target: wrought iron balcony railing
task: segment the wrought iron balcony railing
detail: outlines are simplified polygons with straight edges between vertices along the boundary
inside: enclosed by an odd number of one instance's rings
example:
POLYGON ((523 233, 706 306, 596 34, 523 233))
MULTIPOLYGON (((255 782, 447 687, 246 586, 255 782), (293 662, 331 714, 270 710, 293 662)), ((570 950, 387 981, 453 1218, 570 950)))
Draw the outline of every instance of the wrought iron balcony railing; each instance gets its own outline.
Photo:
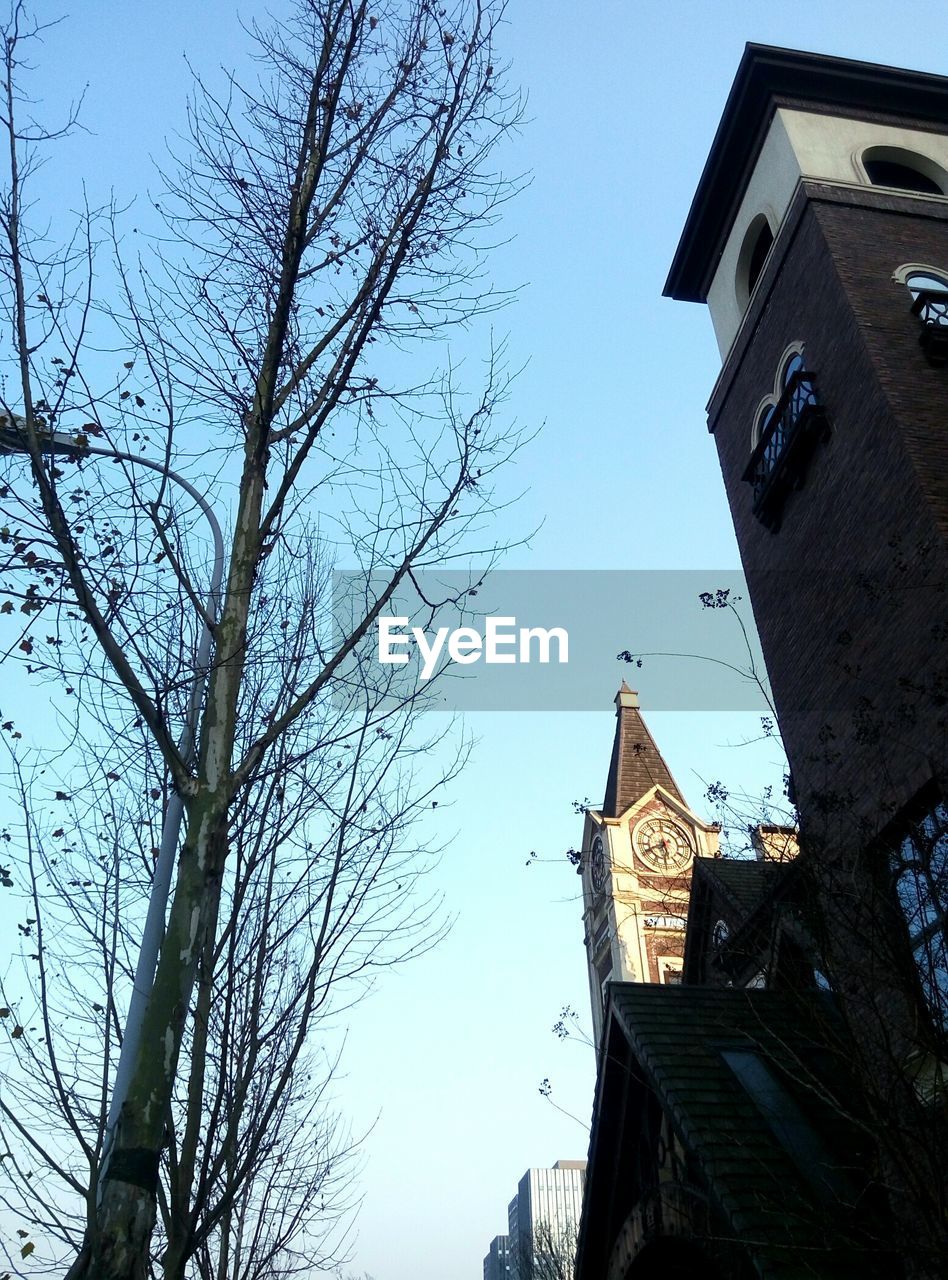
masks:
POLYGON ((933 366, 940 366, 948 362, 948 290, 913 290, 915 296, 911 311, 923 322, 919 340, 927 359, 933 366))
POLYGON ((774 533, 779 526, 784 502, 789 491, 802 487, 811 455, 817 443, 828 438, 829 427, 825 412, 817 398, 813 374, 804 370, 798 370, 791 375, 779 400, 770 414, 742 478, 754 486, 753 513, 774 533))

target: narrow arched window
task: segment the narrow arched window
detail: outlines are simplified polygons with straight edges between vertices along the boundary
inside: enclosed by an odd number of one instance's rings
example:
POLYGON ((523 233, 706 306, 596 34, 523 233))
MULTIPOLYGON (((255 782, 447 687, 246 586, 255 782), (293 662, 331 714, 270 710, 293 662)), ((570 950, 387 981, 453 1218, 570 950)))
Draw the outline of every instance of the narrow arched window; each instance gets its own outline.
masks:
POLYGON ((756 446, 765 433, 774 414, 776 409, 776 402, 771 402, 764 405, 760 410, 755 421, 752 432, 752 448, 756 446))
POLYGON ((769 223, 764 222, 753 245, 748 264, 748 293, 752 292, 762 270, 774 238, 769 223))
POLYGON ((803 341, 795 341, 786 348, 776 368, 773 389, 758 405, 752 426, 752 453, 742 478, 753 485, 753 512, 772 532, 779 528, 783 506, 788 494, 803 485, 810 458, 818 442, 827 439, 829 429, 825 411, 817 398, 813 374, 805 368, 803 341))
POLYGON ((802 342, 794 342, 787 348, 778 365, 774 383, 773 393, 764 400, 758 409, 752 428, 751 439, 751 448, 755 448, 767 429, 777 410, 778 406, 788 385, 797 373, 804 369, 803 346, 802 342))
POLYGON ((738 300, 742 309, 746 307, 762 271, 774 239, 773 231, 766 215, 761 213, 754 218, 747 228, 738 258, 735 286, 738 300))
POLYGON ((785 359, 781 373, 780 381, 782 388, 786 388, 795 374, 803 370, 804 366, 803 355, 802 349, 797 349, 789 354, 785 359))

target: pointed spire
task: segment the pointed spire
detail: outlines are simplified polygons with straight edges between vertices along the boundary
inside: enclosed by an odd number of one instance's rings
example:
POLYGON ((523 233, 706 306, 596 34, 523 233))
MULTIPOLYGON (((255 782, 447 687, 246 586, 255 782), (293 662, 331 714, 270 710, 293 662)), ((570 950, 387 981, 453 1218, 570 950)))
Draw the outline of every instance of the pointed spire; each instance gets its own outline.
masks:
POLYGON ((617 723, 602 812, 604 817, 618 817, 655 785, 659 785, 684 804, 684 799, 646 725, 640 711, 638 695, 624 680, 615 698, 617 723))

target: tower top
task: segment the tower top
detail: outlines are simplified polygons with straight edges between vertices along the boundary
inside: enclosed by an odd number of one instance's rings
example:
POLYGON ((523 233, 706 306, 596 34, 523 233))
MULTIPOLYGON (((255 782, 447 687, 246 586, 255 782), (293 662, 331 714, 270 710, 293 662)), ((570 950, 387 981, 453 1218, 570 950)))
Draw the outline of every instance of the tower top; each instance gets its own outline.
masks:
POLYGON ((656 785, 660 785, 684 805, 684 799, 641 715, 638 694, 623 682, 615 698, 617 723, 602 812, 604 817, 618 817, 656 785))
POLYGON ((664 288, 664 295, 683 301, 704 302, 726 239, 774 113, 780 106, 893 123, 944 124, 948 119, 948 77, 824 55, 749 43, 745 47, 664 288))
POLYGON ((624 679, 619 690, 614 699, 617 709, 625 707, 635 708, 639 707, 638 693, 630 688, 624 679))

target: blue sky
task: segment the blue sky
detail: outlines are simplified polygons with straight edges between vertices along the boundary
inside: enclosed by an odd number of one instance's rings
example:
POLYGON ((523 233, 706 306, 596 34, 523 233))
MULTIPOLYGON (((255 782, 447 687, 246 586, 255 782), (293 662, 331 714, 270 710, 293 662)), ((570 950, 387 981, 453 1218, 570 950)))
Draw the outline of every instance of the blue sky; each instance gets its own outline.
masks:
MULTIPOLYGON (((943 0, 773 3, 707 0, 511 0, 506 42, 513 78, 528 91, 527 125, 504 147, 503 168, 533 174, 531 185, 507 211, 490 270, 500 287, 523 285, 519 304, 493 318, 497 332, 509 334, 511 366, 524 366, 509 403, 511 417, 544 429, 519 459, 508 491, 526 494, 508 518, 510 537, 539 528, 528 544, 509 554, 506 569, 706 569, 709 589, 739 562, 703 408, 720 364, 705 309, 661 299, 665 275, 745 40, 753 40, 948 73, 948 35, 943 0)), ((550 1030, 565 1003, 585 1014, 588 1001, 577 878, 560 854, 581 837, 571 801, 602 796, 612 737, 612 697, 626 671, 603 644, 600 712, 470 715, 467 725, 479 740, 473 760, 441 814, 442 834, 456 833, 436 876, 456 925, 440 949, 391 975, 351 1017, 338 1100, 357 1129, 375 1125, 365 1143, 364 1198, 349 1269, 383 1280, 477 1280, 489 1239, 506 1229, 506 1204, 526 1167, 584 1155, 593 1081, 592 1054, 584 1045, 558 1042, 550 1030), (556 1112, 537 1092, 543 1077, 551 1078, 555 1100, 580 1121, 556 1112)), ((85 0, 49 38, 36 89, 50 109, 88 82, 83 133, 61 147, 44 178, 66 209, 77 206, 84 180, 94 200, 113 188, 120 202, 147 200, 153 164, 182 125, 188 56, 197 67, 238 62, 247 43, 234 16, 254 9, 220 0, 109 3, 85 0)), ((753 716, 649 712, 648 665, 635 676, 650 725, 692 807, 704 813, 703 788, 716 777, 755 793, 780 776, 772 745, 741 746, 757 732, 753 716)), ((479 350, 472 338, 451 354, 476 366, 479 350)))

